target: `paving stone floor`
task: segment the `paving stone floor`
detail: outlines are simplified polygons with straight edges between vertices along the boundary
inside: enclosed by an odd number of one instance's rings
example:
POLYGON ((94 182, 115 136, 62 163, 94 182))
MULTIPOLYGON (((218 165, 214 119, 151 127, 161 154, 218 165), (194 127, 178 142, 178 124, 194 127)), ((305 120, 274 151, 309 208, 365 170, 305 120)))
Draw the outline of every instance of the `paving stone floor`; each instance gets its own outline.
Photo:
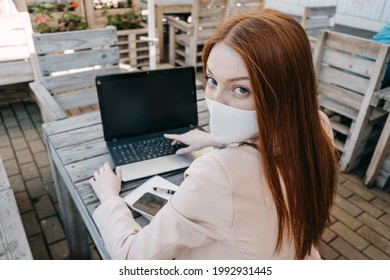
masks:
MULTIPOLYGON (((35 103, 29 100, 10 102, 0 102, 0 156, 3 160, 10 183, 13 188, 34 259, 53 259, 58 260, 69 259, 69 252, 66 237, 58 213, 58 207, 56 199, 49 194, 48 189, 53 182, 46 150, 41 131, 42 122, 38 108, 35 103)), ((331 217, 331 223, 324 233, 320 249, 323 259, 390 259, 390 193, 377 188, 365 188, 357 176, 346 174, 340 174, 339 187, 331 217)), ((99 255, 92 241, 90 241, 91 255, 93 259, 100 259, 99 255)))

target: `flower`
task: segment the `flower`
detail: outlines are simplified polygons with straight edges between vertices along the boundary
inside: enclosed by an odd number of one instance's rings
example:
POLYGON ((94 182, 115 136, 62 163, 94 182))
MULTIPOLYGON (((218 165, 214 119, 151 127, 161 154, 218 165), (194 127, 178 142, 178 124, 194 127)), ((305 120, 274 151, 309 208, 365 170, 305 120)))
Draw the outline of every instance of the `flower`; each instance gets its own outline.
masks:
POLYGON ((77 2, 71 1, 70 3, 70 7, 74 9, 75 9, 80 6, 79 5, 77 2))
POLYGON ((42 24, 46 22, 46 19, 41 15, 39 15, 36 20, 36 21, 38 24, 42 24))

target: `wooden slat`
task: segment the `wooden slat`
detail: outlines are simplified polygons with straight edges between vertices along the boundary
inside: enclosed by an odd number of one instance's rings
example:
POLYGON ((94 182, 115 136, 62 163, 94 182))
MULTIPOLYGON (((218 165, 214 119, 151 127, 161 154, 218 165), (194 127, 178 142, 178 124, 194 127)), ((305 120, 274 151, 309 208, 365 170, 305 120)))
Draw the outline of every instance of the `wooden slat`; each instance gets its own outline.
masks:
POLYGON ((350 91, 346 89, 330 84, 325 83, 320 81, 318 85, 318 93, 324 96, 329 99, 333 100, 344 105, 352 108, 356 110, 359 110, 362 102, 363 100, 363 95, 358 94, 350 91))
POLYGON ((319 95, 318 98, 320 106, 331 110, 338 113, 351 119, 356 120, 358 113, 358 111, 356 110, 336 102, 327 98, 322 95, 319 95))
POLYGON ((324 28, 328 27, 330 26, 329 22, 329 18, 310 18, 306 19, 306 29, 324 28))
POLYGON ((52 56, 38 57, 38 59, 43 75, 49 75, 54 72, 63 71, 73 69, 77 69, 85 67, 89 67, 99 65, 109 65, 118 63, 119 59, 119 50, 117 46, 113 48, 107 49, 108 48, 103 49, 91 50, 74 53, 64 54, 52 56))
POLYGON ((58 149, 58 153, 62 160, 64 164, 68 164, 87 159, 96 156, 106 154, 108 153, 108 151, 106 143, 102 137, 87 141, 85 141, 80 144, 78 143, 74 145, 70 145, 63 148, 58 149))
POLYGON ((375 65, 375 61, 346 53, 338 51, 331 49, 324 49, 323 63, 334 66, 338 68, 368 77, 372 75, 375 65))
POLYGON ((374 59, 376 59, 380 48, 381 44, 373 41, 361 38, 357 39, 357 37, 351 36, 345 34, 334 32, 329 32, 328 35, 328 40, 326 40, 326 47, 335 49, 340 51, 347 52, 363 56, 374 59))
POLYGON ((49 34, 44 34, 34 33, 33 38, 36 49, 37 54, 43 54, 53 52, 62 52, 66 50, 74 50, 87 49, 92 48, 96 46, 107 45, 115 45, 117 42, 116 29, 112 27, 108 27, 103 29, 95 29, 78 31, 66 32, 53 33, 49 34))
POLYGON ((327 16, 334 15, 336 12, 336 6, 314 6, 312 7, 306 7, 308 8, 307 15, 308 17, 327 16))
POLYGON ((66 94, 58 95, 55 96, 55 99, 60 106, 63 110, 68 110, 74 108, 78 108, 90 105, 97 104, 98 100, 96 88, 91 88, 93 89, 89 89, 66 94))
POLYGON ((199 20, 204 19, 211 19, 215 18, 216 15, 221 17, 222 18, 224 14, 223 14, 225 10, 225 7, 213 7, 209 8, 201 7, 199 10, 199 16, 200 14, 199 20))
POLYGON ((70 165, 65 165, 65 167, 67 171, 70 176, 70 178, 73 183, 77 183, 81 181, 86 180, 92 177, 94 172, 100 168, 104 163, 105 162, 109 162, 110 166, 113 167, 114 165, 111 157, 108 153, 103 155, 99 156, 81 161, 69 164, 70 165))
POLYGON ((347 136, 348 136, 349 132, 349 127, 346 126, 337 122, 335 122, 331 120, 331 123, 332 129, 338 132, 347 136))
POLYGON ((41 80, 44 85, 50 92, 55 93, 74 90, 84 87, 88 87, 95 86, 95 77, 98 75, 104 75, 118 73, 121 71, 118 65, 114 67, 110 68, 96 69, 88 71, 81 72, 69 74, 50 77, 45 77, 41 80), (71 83, 68 81, 72 81, 71 83))
POLYGON ((325 65, 321 65, 320 70, 319 77, 319 81, 321 81, 330 84, 334 84, 357 92, 363 95, 366 93, 368 87, 369 81, 368 79, 360 76, 354 75, 345 71, 340 70, 332 67, 328 67, 325 65))
POLYGON ((14 46, 2 47, 0 50, 1 50, 0 55, 0 61, 8 61, 17 60, 26 59, 30 58, 30 51, 28 47, 26 46, 20 45, 22 46, 14 46))
POLYGON ((26 35, 24 29, 4 31, 0 29, 0 35, 1 33, 0 40, 0 52, 2 49, 2 47, 7 46, 27 45, 26 35))
POLYGON ((12 84, 17 83, 25 82, 34 80, 34 78, 32 66, 30 62, 28 61, 19 61, 14 63, 10 62, 4 63, 0 63, 0 85, 12 84))
POLYGON ((53 137, 53 135, 59 134, 72 130, 83 127, 87 127, 92 125, 96 125, 101 123, 101 120, 100 113, 96 111, 93 112, 84 114, 80 116, 61 121, 50 123, 45 123, 41 125, 44 129, 48 137, 53 137))
POLYGON ((62 133, 56 134, 49 137, 52 144, 53 144, 54 148, 58 149, 77 144, 84 142, 86 142, 97 139, 103 137, 103 133, 102 128, 100 123, 97 124, 83 127, 62 133))
MULTIPOLYGON (((323 107, 331 110, 339 114, 347 117, 353 120, 356 120, 359 111, 352 108, 339 103, 335 101, 329 99, 322 95, 319 95, 318 98, 319 104, 323 107)), ((380 108, 372 108, 371 112, 370 113, 367 118, 369 122, 378 120, 380 118, 386 115, 387 113, 386 111, 380 108)))
POLYGON ((3 32, 3 30, 8 30, 13 29, 11 30, 22 29, 24 28, 24 24, 22 18, 22 13, 18 14, 2 14, 0 17, 0 32, 3 32))

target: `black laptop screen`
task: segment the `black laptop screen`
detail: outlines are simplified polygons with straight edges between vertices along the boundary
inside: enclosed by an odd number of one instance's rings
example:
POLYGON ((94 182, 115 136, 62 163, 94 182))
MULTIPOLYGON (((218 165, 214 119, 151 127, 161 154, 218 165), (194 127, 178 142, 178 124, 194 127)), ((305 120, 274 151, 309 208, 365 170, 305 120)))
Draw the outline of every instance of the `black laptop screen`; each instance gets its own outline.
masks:
POLYGON ((197 126, 197 112, 195 78, 194 68, 190 67, 172 69, 147 71, 103 76, 97 76, 96 81, 104 133, 105 140, 109 141, 115 138, 118 139, 151 133, 193 125, 197 126))

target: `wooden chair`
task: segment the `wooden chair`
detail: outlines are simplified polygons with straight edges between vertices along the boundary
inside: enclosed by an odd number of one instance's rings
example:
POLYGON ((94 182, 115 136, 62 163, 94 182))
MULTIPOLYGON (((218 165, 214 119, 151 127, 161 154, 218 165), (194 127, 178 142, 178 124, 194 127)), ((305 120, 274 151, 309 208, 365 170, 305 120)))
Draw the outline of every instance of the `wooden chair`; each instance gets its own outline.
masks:
POLYGON ((319 30, 324 29, 328 29, 334 26, 334 18, 336 11, 336 5, 333 6, 305 6, 303 10, 303 14, 300 22, 302 26, 307 32, 309 36, 316 37, 319 30))
POLYGON ((319 105, 330 118, 335 136, 335 143, 337 148, 341 153, 341 171, 348 171, 357 165, 363 156, 373 151, 370 141, 377 141, 383 125, 387 112, 380 108, 371 106, 375 92, 379 90, 389 56, 390 46, 364 39, 340 33, 323 30, 319 32, 314 52, 314 62, 318 81, 319 105))
POLYGON ((230 2, 228 11, 228 15, 233 15, 249 11, 250 10, 257 8, 263 8, 265 4, 265 0, 231 0, 228 2, 230 2))
POLYGON ((97 107, 98 99, 95 84, 95 76, 101 75, 121 72, 119 64, 119 51, 117 45, 117 38, 116 29, 110 26, 103 29, 97 29, 77 31, 46 34, 33 33, 33 39, 36 51, 40 74, 40 81, 29 83, 42 115, 43 121, 47 122, 65 118, 69 115, 78 114, 98 108, 97 107))
POLYGON ((294 17, 302 26, 306 31, 309 37, 310 42, 313 50, 314 47, 318 31, 322 29, 331 29, 334 25, 334 18, 336 11, 336 5, 326 6, 308 6, 291 3, 286 2, 277 0, 266 0, 265 7, 275 9, 290 15, 294 17))
POLYGON ((38 78, 37 67, 33 59, 34 53, 34 47, 31 36, 33 34, 29 14, 24 12, 22 13, 18 13, 6 15, 0 15, 0 86, 32 81, 38 78))
POLYGON ((169 16, 167 22, 169 26, 169 63, 172 65, 201 67, 201 51, 207 39, 219 23, 226 17, 228 4, 229 0, 215 0, 211 1, 207 0, 195 0, 192 7, 191 16, 192 20, 191 23, 170 17, 169 16))
MULTIPOLYGON (((365 174, 363 182, 366 186, 370 186, 375 185, 381 188, 388 186, 390 182, 389 177, 390 179, 390 115, 388 115, 382 131, 375 147, 375 149, 365 174)), ((374 101, 370 103, 374 106, 379 106, 388 112, 390 112, 390 87, 386 88, 374 93, 374 101)))

